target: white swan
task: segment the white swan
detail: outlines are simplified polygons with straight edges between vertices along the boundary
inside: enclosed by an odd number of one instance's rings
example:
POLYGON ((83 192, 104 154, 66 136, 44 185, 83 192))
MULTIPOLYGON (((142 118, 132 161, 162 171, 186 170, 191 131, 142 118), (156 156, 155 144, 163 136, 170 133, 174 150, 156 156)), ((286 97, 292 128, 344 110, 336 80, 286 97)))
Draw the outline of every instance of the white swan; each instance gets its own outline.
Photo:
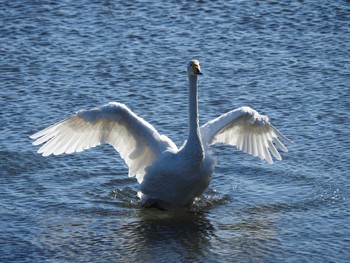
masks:
POLYGON ((289 142, 291 142, 271 125, 267 117, 248 107, 242 107, 231 111, 199 127, 197 108, 197 99, 198 75, 202 74, 198 60, 190 61, 187 69, 189 80, 189 132, 188 139, 180 149, 167 137, 158 133, 153 126, 135 114, 124 104, 112 102, 99 108, 79 111, 71 117, 30 136, 34 140, 33 145, 45 144, 37 151, 44 156, 68 153, 79 152, 103 143, 109 143, 118 151, 129 167, 129 176, 136 176, 139 183, 138 195, 144 207, 156 206, 163 208, 168 208, 174 206, 189 206, 200 196, 208 186, 214 169, 214 162, 210 155, 209 146, 218 142, 230 144, 247 153, 273 163, 270 153, 278 160, 282 159, 274 144, 278 146, 283 151, 287 152, 287 148, 281 143, 278 136, 289 142))

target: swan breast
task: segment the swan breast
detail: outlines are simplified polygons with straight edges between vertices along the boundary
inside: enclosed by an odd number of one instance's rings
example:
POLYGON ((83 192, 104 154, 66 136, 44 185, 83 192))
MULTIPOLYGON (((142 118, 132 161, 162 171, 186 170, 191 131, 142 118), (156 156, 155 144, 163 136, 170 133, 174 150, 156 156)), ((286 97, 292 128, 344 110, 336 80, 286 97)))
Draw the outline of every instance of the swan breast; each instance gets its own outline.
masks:
POLYGON ((146 169, 146 173, 142 182, 139 187, 139 194, 142 206, 150 206, 155 202, 159 205, 164 206, 165 203, 169 206, 188 206, 193 203, 193 201, 203 193, 208 186, 214 169, 214 160, 209 154, 199 162, 195 161, 188 156, 188 158, 184 157, 182 151, 176 152, 178 153, 168 152, 164 153, 164 155, 152 165, 146 169))

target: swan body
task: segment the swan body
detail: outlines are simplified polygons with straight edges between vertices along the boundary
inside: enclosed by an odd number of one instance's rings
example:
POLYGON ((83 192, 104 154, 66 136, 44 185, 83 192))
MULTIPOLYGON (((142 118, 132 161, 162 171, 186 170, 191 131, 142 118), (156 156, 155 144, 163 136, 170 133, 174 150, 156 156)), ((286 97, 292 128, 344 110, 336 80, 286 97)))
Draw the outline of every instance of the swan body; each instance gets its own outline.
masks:
POLYGON ((273 164, 271 153, 278 160, 282 159, 275 145, 287 153, 287 149, 278 137, 291 142, 271 125, 267 117, 248 107, 242 107, 231 111, 207 123, 200 127, 198 120, 198 76, 202 74, 198 60, 191 60, 188 65, 187 69, 189 80, 189 129, 188 138, 184 145, 179 149, 167 136, 159 134, 153 126, 134 113, 124 104, 112 102, 101 107, 79 111, 73 116, 36 133, 31 136, 34 145, 43 144, 37 152, 45 156, 77 152, 105 143, 111 144, 129 166, 129 176, 135 176, 139 184, 138 194, 144 207, 150 207, 154 206, 166 209, 170 207, 182 207, 191 205, 196 198, 200 197, 208 186, 214 170, 215 161, 211 156, 209 146, 218 142, 235 146, 242 151, 265 160, 273 164))

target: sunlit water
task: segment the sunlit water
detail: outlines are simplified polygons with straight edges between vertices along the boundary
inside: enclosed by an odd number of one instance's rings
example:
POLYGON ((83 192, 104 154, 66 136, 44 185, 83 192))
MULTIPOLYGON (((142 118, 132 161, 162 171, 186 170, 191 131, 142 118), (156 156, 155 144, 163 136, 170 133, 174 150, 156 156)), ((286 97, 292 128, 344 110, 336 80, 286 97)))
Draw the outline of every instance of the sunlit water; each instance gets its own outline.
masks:
POLYGON ((0 152, 0 262, 309 262, 347 262, 350 257, 349 191, 350 149, 349 119, 350 101, 350 1, 172 1, 74 1, 4 1, 0 2, 0 86, 1 103, 0 152), (81 109, 102 105, 110 101, 122 102, 180 145, 187 137, 187 80, 185 69, 187 61, 194 58, 200 59, 204 74, 200 79, 199 111, 201 124, 225 112, 243 105, 249 105, 269 116, 273 124, 296 143, 283 156, 284 160, 271 165, 222 145, 212 148, 219 163, 208 191, 190 210, 169 212, 141 209, 136 196, 137 184, 136 179, 127 177, 127 167, 110 146, 105 145, 79 154, 45 158, 36 154, 37 147, 32 146, 29 135, 81 109))

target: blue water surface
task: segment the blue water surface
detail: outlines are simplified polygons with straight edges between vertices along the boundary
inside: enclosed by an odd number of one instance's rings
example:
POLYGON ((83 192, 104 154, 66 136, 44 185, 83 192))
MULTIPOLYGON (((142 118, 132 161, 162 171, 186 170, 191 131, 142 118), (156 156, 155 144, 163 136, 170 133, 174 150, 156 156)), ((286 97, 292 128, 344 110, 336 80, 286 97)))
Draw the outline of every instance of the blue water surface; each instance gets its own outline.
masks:
POLYGON ((350 116, 350 1, 319 1, 110 1, 106 0, 82 1, 63 0, 59 1, 0 1, 0 186, 0 262, 348 262, 350 255, 350 191, 350 116), (137 181, 127 176, 127 166, 111 146, 104 145, 78 154, 46 157, 36 154, 37 147, 31 145, 30 135, 80 110, 102 105, 110 101, 122 102, 179 145, 187 138, 187 86, 186 65, 190 59, 199 59, 204 73, 199 82, 199 111, 201 124, 237 107, 248 105, 269 116, 273 125, 295 142, 283 156, 283 160, 271 165, 224 145, 212 147, 218 162, 210 187, 198 203, 186 212, 167 212, 140 208, 136 195, 137 181))

